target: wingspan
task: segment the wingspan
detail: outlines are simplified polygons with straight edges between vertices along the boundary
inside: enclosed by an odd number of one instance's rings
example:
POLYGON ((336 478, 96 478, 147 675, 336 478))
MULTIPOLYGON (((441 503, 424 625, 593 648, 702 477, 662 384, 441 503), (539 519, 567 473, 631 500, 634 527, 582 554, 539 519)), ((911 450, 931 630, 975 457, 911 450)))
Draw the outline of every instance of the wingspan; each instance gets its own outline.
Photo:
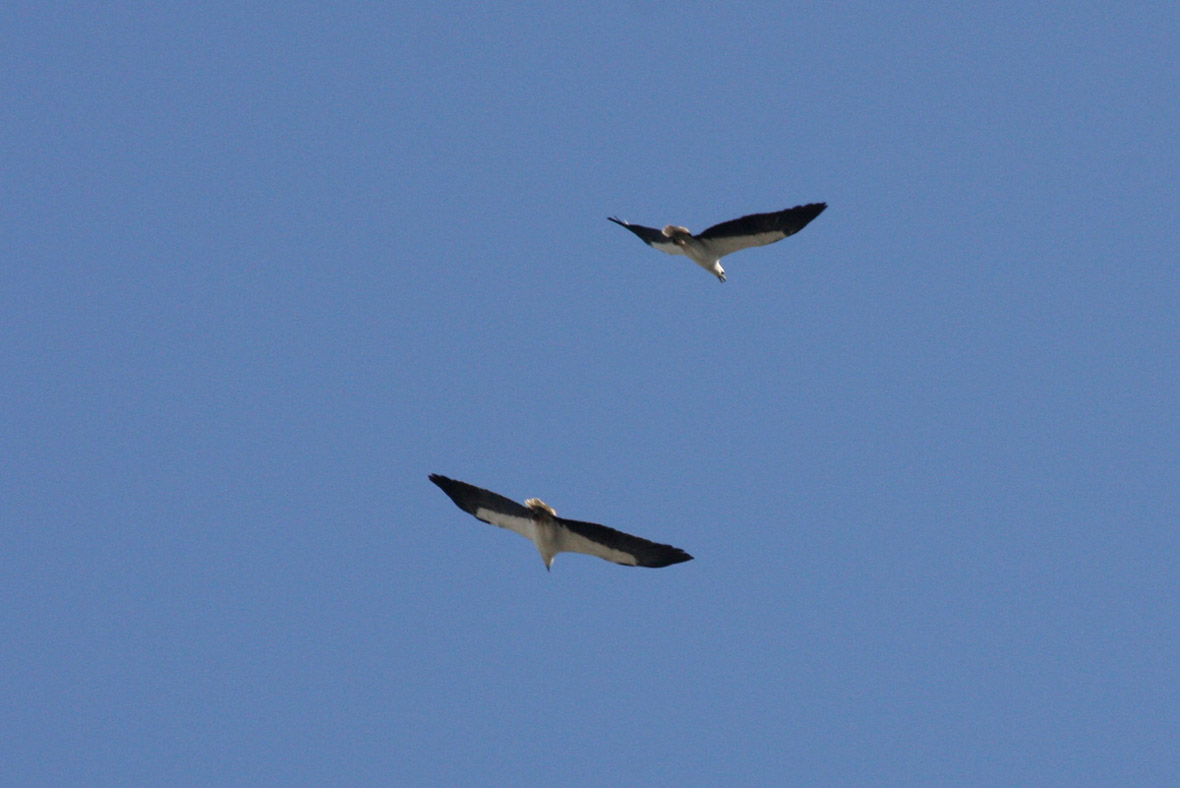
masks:
POLYGON ((609 220, 624 227, 632 232, 647 244, 658 250, 671 254, 684 254, 683 249, 666 236, 658 229, 629 223, 614 217, 608 217, 609 220))
POLYGON ((512 500, 488 490, 437 474, 432 474, 428 477, 447 494, 458 507, 484 522, 513 531, 531 540, 534 539, 535 530, 533 513, 527 508, 512 500))
POLYGON ((548 567, 557 552, 576 552, 594 556, 623 565, 649 567, 661 567, 692 560, 692 556, 673 546, 657 543, 598 524, 555 517, 543 510, 539 513, 493 492, 437 474, 432 474, 428 477, 447 494, 458 507, 485 522, 514 531, 536 543, 548 567))
POLYGON ((772 243, 797 233, 827 208, 826 202, 798 206, 778 212, 749 215, 712 226, 696 236, 708 250, 719 258, 740 250, 772 243))
POLYGON ((655 542, 594 523, 557 518, 557 523, 564 528, 558 545, 560 551, 584 553, 623 565, 657 568, 692 560, 692 556, 679 548, 655 542))

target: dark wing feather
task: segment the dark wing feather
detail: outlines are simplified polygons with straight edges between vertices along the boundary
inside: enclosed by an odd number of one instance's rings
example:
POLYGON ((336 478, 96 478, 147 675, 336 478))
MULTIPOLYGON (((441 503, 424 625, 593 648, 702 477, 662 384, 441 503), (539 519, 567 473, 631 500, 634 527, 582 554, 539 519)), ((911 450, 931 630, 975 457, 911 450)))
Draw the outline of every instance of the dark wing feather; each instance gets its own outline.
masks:
POLYGON ((666 253, 676 255, 684 253, 682 248, 665 235, 662 230, 629 223, 613 217, 608 217, 609 220, 629 230, 650 246, 666 253))
POLYGON ((629 223, 614 217, 608 217, 608 220, 620 225, 624 227, 632 232, 647 244, 652 245, 661 241, 667 244, 668 238, 658 229, 629 223))
POLYGON ((692 560, 692 556, 680 549, 666 544, 661 544, 594 523, 557 518, 557 522, 569 530, 561 550, 583 553, 603 558, 620 564, 656 568, 692 560))
POLYGON ((796 207, 777 212, 750 215, 718 224, 707 229, 696 237, 701 240, 711 240, 736 236, 746 236, 779 233, 784 237, 797 233, 827 208, 826 203, 815 203, 796 207))
POLYGON ((531 511, 517 502, 487 490, 437 474, 430 474, 429 479, 442 489, 458 507, 474 516, 480 508, 497 511, 507 516, 525 518, 531 521, 533 516, 531 511))

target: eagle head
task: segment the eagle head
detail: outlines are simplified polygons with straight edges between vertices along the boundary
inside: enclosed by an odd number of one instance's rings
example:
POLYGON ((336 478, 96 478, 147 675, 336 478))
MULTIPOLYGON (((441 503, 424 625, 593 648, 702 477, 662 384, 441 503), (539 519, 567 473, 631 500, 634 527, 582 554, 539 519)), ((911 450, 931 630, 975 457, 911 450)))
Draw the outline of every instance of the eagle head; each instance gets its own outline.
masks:
POLYGON ((672 225, 668 225, 662 231, 663 235, 680 245, 684 245, 685 241, 692 236, 690 232, 686 227, 672 225))
POLYGON ((556 517, 556 513, 554 509, 538 498, 530 498, 525 501, 525 505, 536 512, 540 513, 542 512, 547 514, 552 517, 556 517))

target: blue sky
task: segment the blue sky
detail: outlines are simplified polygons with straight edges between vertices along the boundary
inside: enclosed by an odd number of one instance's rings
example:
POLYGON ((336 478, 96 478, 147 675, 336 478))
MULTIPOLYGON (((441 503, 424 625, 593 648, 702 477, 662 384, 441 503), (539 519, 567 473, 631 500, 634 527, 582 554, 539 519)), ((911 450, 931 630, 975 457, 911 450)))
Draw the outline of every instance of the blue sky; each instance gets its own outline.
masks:
POLYGON ((0 230, 8 263, 0 268, 0 599, 0 783, 7 785, 1175 785, 1180 779, 1180 268, 1180 11, 1172 4, 689 4, 460 5, 8 4, 0 13, 0 230), (650 572, 562 554, 549 574, 528 542, 468 518, 426 479, 434 471, 689 550, 696 561, 650 572), (605 217, 693 227, 818 200, 831 207, 797 237, 727 259, 725 285, 684 259, 655 253, 605 217))

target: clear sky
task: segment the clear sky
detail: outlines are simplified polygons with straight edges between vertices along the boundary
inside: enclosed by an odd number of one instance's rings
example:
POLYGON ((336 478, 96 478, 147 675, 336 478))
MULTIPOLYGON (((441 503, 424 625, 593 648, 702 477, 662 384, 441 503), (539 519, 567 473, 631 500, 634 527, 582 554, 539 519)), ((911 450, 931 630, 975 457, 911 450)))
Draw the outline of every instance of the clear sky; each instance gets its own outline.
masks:
POLYGON ((1180 776, 1180 8, 1176 3, 635 3, 613 4, 8 3, 0 11, 0 781, 4 786, 417 785, 1177 786, 1180 776), (651 571, 563 553, 549 574, 529 542, 466 516, 426 479, 432 471, 688 550, 695 561, 651 571), (819 201, 831 207, 796 237, 727 258, 724 285, 685 259, 660 254, 605 218, 700 229, 728 218, 819 201))

